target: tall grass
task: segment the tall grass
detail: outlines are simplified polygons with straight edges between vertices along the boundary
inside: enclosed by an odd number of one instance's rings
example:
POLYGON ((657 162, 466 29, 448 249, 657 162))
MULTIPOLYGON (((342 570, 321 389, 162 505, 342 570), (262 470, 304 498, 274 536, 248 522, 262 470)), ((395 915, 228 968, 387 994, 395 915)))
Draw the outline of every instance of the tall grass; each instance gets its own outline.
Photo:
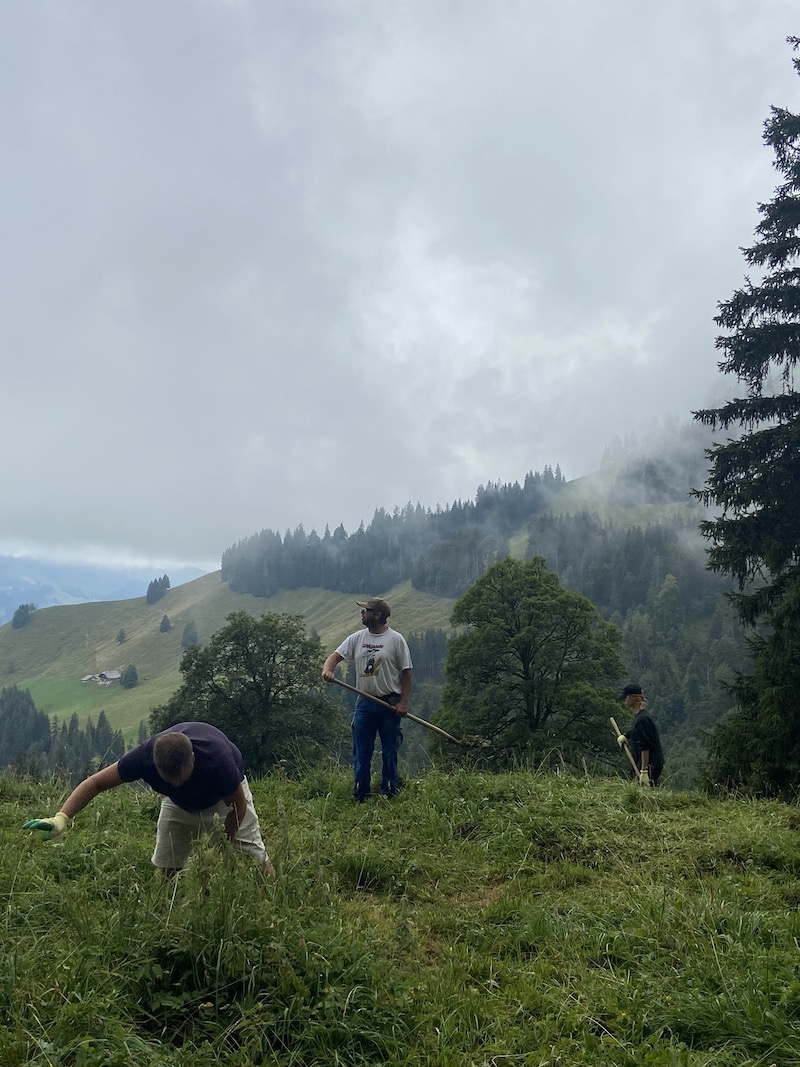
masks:
POLYGON ((270 880, 219 841, 202 842, 182 876, 163 885, 149 864, 158 798, 127 788, 99 797, 66 836, 48 844, 19 830, 26 818, 56 810, 60 789, 0 778, 0 1065, 233 1065, 506 1065, 606 1065, 638 1067, 758 1067, 800 1065, 797 1019, 800 1008, 800 854, 797 809, 769 802, 715 801, 688 793, 644 792, 622 781, 539 774, 433 773, 409 784, 398 798, 353 805, 346 773, 316 771, 299 782, 276 776, 254 783, 254 795, 278 876, 270 880))

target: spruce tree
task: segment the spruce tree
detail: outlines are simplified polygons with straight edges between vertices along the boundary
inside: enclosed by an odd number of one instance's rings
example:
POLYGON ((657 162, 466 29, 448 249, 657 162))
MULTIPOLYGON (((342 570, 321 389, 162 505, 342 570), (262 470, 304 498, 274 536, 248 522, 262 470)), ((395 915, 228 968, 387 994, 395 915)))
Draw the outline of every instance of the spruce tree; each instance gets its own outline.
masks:
MULTIPOLYGON (((720 407, 696 412, 694 417, 714 430, 734 432, 707 452, 710 465, 706 486, 694 494, 718 513, 700 527, 709 540, 708 567, 734 577, 739 589, 732 596, 743 622, 753 628, 752 646, 754 662, 752 675, 739 674, 731 687, 737 706, 712 735, 710 776, 763 793, 779 794, 790 788, 800 770, 800 728, 794 708, 800 672, 800 433, 800 394, 795 390, 794 370, 800 355, 800 115, 774 106, 764 125, 764 143, 774 150, 776 168, 782 178, 771 201, 760 205, 755 244, 742 250, 747 264, 757 272, 756 280, 747 279, 728 301, 720 304, 714 321, 724 332, 715 342, 723 357, 719 369, 738 378, 741 394, 720 407)), ((797 53, 800 38, 787 39, 797 53)), ((791 62, 800 76, 800 58, 791 62)))

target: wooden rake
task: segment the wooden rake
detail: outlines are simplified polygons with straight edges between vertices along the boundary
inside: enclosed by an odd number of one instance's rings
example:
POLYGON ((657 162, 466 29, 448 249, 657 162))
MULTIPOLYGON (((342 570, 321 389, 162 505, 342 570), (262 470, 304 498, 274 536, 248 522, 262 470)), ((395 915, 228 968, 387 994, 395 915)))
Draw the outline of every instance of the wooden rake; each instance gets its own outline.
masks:
MULTIPOLYGON (((623 747, 626 754, 637 777, 639 776, 639 769, 633 756, 630 748, 626 739, 622 747, 623 747)), ((610 722, 615 734, 615 738, 619 737, 622 733, 617 724, 616 720, 612 717, 610 717, 610 722)))
MULTIPOLYGON (((451 743, 467 748, 484 747, 491 743, 481 738, 475 739, 458 739, 435 725, 408 712, 406 718, 436 733, 451 743)), ((363 691, 337 678, 333 678, 334 683, 360 696, 370 700, 396 713, 396 708, 390 703, 363 691)))

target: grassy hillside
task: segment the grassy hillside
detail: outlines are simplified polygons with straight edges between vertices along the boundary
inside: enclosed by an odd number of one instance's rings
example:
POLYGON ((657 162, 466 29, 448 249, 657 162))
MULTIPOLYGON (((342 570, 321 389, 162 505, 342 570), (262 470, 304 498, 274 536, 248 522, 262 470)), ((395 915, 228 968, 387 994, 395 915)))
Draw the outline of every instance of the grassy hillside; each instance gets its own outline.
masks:
MULTIPOLYGON (((171 590, 154 605, 148 605, 144 597, 122 601, 51 607, 35 611, 28 626, 14 630, 10 623, 0 628, 0 684, 29 689, 38 708, 62 720, 76 712, 82 721, 104 709, 112 725, 132 737, 151 708, 165 701, 180 683, 181 640, 186 623, 194 621, 201 641, 207 641, 231 612, 244 610, 258 616, 266 612, 303 614, 309 629, 318 631, 325 649, 329 649, 360 624, 355 600, 363 597, 308 589, 285 592, 267 599, 232 593, 218 571, 171 590), (80 682, 84 676, 135 664, 141 684, 133 690, 80 682), (161 633, 159 627, 165 613, 173 624, 170 633, 161 633), (115 638, 123 629, 128 639, 120 645, 115 638)), ((418 592, 407 582, 386 593, 393 607, 392 621, 403 633, 414 633, 429 628, 448 626, 453 601, 418 592)))
MULTIPOLYGON (((104 709, 112 725, 132 739, 152 708, 166 701, 180 683, 181 640, 186 623, 193 621, 203 642, 222 626, 229 612, 245 610, 257 616, 267 611, 304 614, 308 628, 319 633, 325 650, 332 647, 360 624, 355 594, 337 594, 320 589, 290 590, 265 599, 231 592, 218 571, 172 589, 154 605, 148 605, 144 597, 121 601, 53 607, 36 610, 28 626, 15 631, 10 624, 0 627, 0 686, 13 684, 30 690, 36 705, 52 717, 68 718, 75 712, 82 721, 104 709), (130 663, 136 666, 140 685, 132 690, 80 682, 84 676, 106 670, 120 670, 130 663), (169 616, 173 630, 162 635, 159 627, 164 613, 169 616), (118 645, 115 636, 124 629, 128 640, 118 645)), ((609 506, 618 474, 611 468, 568 483, 557 496, 552 511, 564 514, 590 509, 604 521, 624 526, 645 525, 680 514, 697 516, 696 506, 690 503, 616 507, 609 506)), ((407 581, 389 591, 365 590, 361 597, 380 592, 393 603, 392 621, 404 634, 417 633, 432 627, 447 628, 454 601, 415 591, 407 581)), ((509 540, 511 556, 524 557, 528 542, 527 525, 521 526, 509 540)))
POLYGON ((203 842, 177 882, 162 886, 149 865, 158 800, 129 786, 98 798, 63 838, 47 844, 19 828, 26 818, 53 813, 64 796, 55 786, 33 786, 0 777, 0 896, 3 912, 0 1063, 94 1067, 256 1067, 376 1067, 586 1067, 792 1067, 800 1064, 799 857, 797 808, 766 802, 710 800, 695 794, 639 790, 623 780, 590 780, 521 772, 489 776, 467 771, 409 782, 397 800, 352 804, 347 771, 313 772, 300 782, 274 777, 252 783, 266 841, 279 873, 263 884, 250 864, 203 842))

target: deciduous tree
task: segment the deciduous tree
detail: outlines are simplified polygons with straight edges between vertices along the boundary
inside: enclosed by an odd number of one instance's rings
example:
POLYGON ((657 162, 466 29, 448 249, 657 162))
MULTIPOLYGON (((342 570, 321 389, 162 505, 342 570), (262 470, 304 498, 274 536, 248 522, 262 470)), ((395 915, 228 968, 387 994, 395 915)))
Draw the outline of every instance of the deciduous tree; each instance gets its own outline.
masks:
POLYGON ((541 556, 525 561, 510 558, 494 564, 457 603, 452 614, 452 625, 466 629, 450 642, 446 667, 448 680, 443 697, 443 710, 437 721, 449 731, 484 736, 511 754, 538 752, 558 744, 568 757, 575 755, 572 745, 583 754, 595 747, 606 748, 607 718, 616 706, 612 687, 625 672, 620 656, 621 634, 618 628, 604 621, 589 600, 562 587, 541 556))
POLYGON ((320 668, 323 656, 319 638, 307 636, 301 615, 266 614, 257 620, 244 611, 228 615, 226 625, 214 634, 206 648, 195 645, 187 649, 180 664, 184 682, 165 706, 155 709, 150 720, 154 731, 184 720, 201 719, 219 727, 240 747, 250 773, 261 773, 279 760, 312 759, 327 747, 341 744, 345 722, 345 710, 324 691, 320 668))
POLYGON ((28 624, 31 618, 32 614, 36 609, 36 605, 32 604, 22 604, 14 611, 12 619, 12 628, 21 628, 28 624))
POLYGON ((132 664, 125 667, 121 674, 120 683, 123 688, 130 689, 135 688, 139 683, 137 668, 132 664))

